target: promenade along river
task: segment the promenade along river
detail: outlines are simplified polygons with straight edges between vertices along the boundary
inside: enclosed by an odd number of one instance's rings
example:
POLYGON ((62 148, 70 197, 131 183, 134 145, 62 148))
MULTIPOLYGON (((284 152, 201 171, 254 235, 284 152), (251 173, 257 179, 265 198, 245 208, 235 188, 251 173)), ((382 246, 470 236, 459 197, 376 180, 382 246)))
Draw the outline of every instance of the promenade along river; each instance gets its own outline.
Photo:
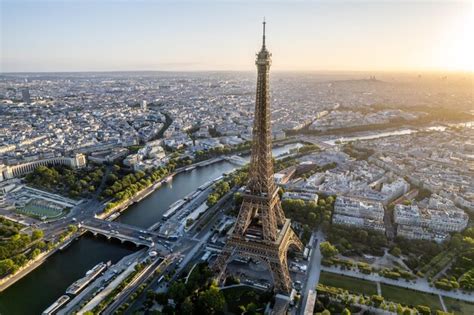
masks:
MULTIPOLYGON (((82 237, 67 249, 54 255, 39 267, 0 294, 0 315, 26 315, 39 314, 64 293, 67 287, 73 282, 84 275, 86 271, 100 262, 112 261, 116 262, 124 256, 133 252, 136 248, 122 245, 118 242, 108 241, 101 238, 82 237)), ((170 204, 182 198, 203 184, 220 176, 224 173, 234 170, 237 166, 233 164, 223 161, 176 175, 171 182, 161 187, 142 201, 129 207, 117 220, 123 223, 147 228, 160 219, 170 204)), ((291 149, 302 144, 290 144, 272 150, 275 157, 287 153, 291 149)))

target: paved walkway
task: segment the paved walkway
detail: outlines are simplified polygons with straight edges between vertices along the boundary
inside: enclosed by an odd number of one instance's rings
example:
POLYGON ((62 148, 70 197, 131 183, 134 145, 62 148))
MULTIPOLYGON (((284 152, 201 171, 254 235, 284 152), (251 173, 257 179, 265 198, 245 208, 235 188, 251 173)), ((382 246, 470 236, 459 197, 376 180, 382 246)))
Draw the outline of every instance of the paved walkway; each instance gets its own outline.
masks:
POLYGON ((324 236, 322 232, 318 231, 319 232, 313 232, 310 242, 312 249, 310 260, 308 264, 308 269, 306 278, 302 293, 303 299, 300 309, 300 314, 304 314, 305 310, 304 309, 306 305, 310 290, 315 290, 316 285, 319 283, 319 280, 321 268, 321 262, 322 258, 320 250, 319 245, 324 240, 324 236))
POLYGON ((440 302, 441 305, 444 312, 447 312, 447 309, 445 305, 443 297, 440 295, 438 295, 440 302))
POLYGON ((446 291, 431 287, 427 280, 419 278, 413 281, 407 282, 404 280, 395 280, 383 277, 377 274, 372 274, 368 275, 352 270, 343 270, 337 267, 329 267, 321 266, 322 271, 324 271, 344 275, 362 279, 391 285, 428 293, 430 293, 470 302, 474 302, 474 297, 473 295, 457 291, 446 291))

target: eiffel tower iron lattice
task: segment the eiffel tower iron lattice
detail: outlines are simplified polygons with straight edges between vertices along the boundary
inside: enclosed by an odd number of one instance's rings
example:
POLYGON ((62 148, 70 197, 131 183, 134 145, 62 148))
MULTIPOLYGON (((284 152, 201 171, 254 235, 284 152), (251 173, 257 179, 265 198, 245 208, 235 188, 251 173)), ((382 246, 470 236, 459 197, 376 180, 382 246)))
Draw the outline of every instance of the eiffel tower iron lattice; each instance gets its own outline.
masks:
POLYGON ((271 63, 271 54, 265 47, 265 30, 266 22, 263 21, 263 42, 261 50, 257 55, 256 64, 258 72, 257 77, 255 112, 253 131, 253 139, 249 172, 249 178, 241 207, 232 233, 222 251, 211 267, 216 273, 219 279, 223 277, 227 265, 234 257, 238 256, 264 262, 272 275, 275 291, 289 293, 292 287, 287 261, 287 252, 289 247, 293 246, 299 250, 303 250, 303 245, 292 229, 290 220, 285 218, 278 193, 278 188, 275 184, 273 174, 272 145, 271 122, 269 87, 269 71, 271 63))

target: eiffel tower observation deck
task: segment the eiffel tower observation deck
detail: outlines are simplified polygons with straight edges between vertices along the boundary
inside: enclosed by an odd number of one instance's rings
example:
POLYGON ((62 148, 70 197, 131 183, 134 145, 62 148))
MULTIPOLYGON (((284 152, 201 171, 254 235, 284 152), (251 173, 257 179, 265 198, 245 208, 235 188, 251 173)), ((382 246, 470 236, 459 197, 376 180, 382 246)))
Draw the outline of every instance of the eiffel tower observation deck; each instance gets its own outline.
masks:
POLYGON ((258 73, 257 80, 255 111, 253 130, 253 138, 249 174, 249 178, 238 217, 232 232, 223 250, 212 266, 213 270, 218 274, 218 278, 222 279, 225 273, 226 265, 234 258, 238 256, 264 262, 267 266, 272 275, 275 291, 289 294, 292 288, 287 261, 287 252, 290 245, 302 251, 303 245, 292 229, 290 220, 285 218, 278 193, 278 188, 274 181, 273 172, 271 118, 269 87, 269 72, 271 64, 271 53, 267 50, 265 40, 265 30, 266 22, 263 21, 263 41, 261 49, 257 54, 256 63, 258 73))

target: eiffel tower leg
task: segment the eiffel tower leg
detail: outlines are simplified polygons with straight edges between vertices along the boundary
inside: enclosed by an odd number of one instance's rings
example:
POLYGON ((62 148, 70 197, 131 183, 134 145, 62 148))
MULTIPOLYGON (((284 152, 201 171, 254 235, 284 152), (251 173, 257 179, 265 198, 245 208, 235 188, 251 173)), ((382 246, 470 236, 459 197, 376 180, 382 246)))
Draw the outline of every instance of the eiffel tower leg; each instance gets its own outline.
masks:
POLYGON ((280 258, 271 260, 269 263, 270 270, 273 278, 274 284, 275 289, 277 292, 290 293, 292 289, 292 285, 287 264, 286 253, 285 253, 281 255, 280 254, 280 258))
POLYGON ((285 221, 285 216, 280 202, 277 202, 276 206, 275 204, 275 209, 277 220, 278 225, 282 225, 285 221))
POLYGON ((245 231, 249 225, 254 214, 254 205, 250 202, 244 200, 241 206, 235 225, 234 229, 234 233, 237 235, 243 235, 245 231))
POLYGON ((231 255, 232 249, 227 245, 226 245, 213 263, 211 267, 211 268, 214 272, 216 275, 216 280, 220 283, 224 275, 226 268, 226 266, 231 255))

